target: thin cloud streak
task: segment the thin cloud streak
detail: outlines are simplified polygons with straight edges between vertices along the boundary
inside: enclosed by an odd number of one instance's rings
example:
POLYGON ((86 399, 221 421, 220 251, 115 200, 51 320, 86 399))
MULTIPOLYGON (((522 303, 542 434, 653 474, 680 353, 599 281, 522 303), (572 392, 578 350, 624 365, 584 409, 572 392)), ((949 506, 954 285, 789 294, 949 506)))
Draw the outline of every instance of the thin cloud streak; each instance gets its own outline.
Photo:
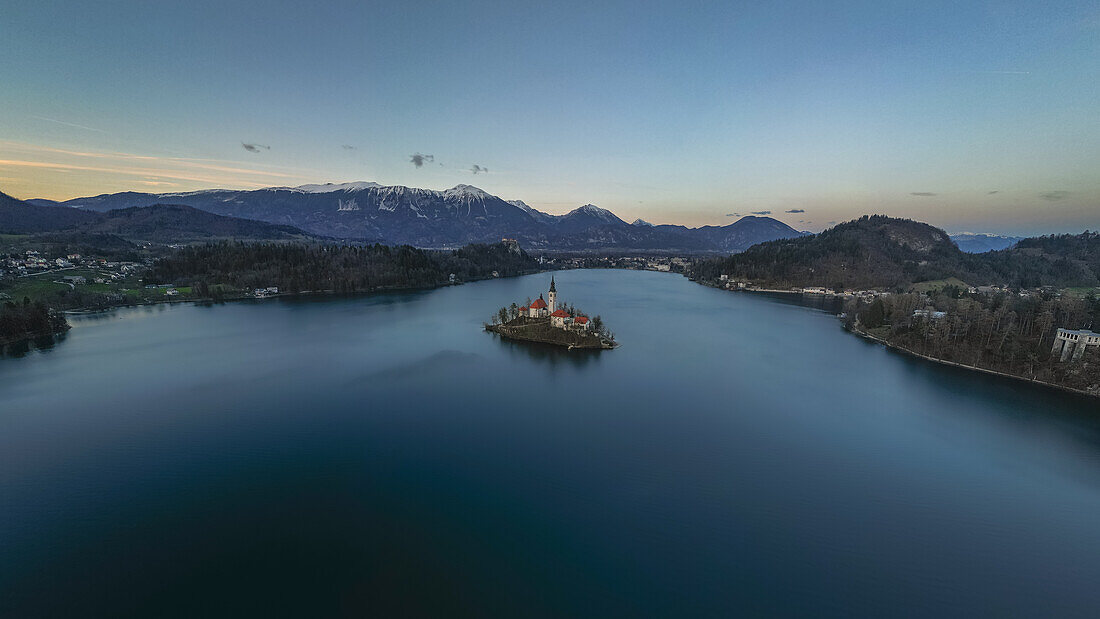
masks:
POLYGON ((151 168, 115 168, 92 166, 85 166, 59 163, 10 160, 0 160, 0 167, 23 167, 62 170, 70 170, 100 172, 130 176, 139 176, 217 184, 226 182, 258 188, 267 186, 263 183, 244 181, 206 176, 189 175, 183 172, 151 168))
POLYGON ((114 152, 105 152, 101 153, 78 151, 39 146, 15 142, 0 141, 0 145, 12 146, 19 150, 31 153, 48 153, 103 160, 117 159, 152 162, 162 165, 178 165, 186 167, 218 172, 244 174, 294 179, 309 178, 300 172, 296 174, 261 170, 223 165, 211 165, 215 163, 237 163, 231 161, 214 159, 192 158, 163 157, 114 152))
POLYGON ((29 117, 36 119, 85 130, 105 134, 109 133, 107 131, 61 120, 45 117, 33 115, 29 117))

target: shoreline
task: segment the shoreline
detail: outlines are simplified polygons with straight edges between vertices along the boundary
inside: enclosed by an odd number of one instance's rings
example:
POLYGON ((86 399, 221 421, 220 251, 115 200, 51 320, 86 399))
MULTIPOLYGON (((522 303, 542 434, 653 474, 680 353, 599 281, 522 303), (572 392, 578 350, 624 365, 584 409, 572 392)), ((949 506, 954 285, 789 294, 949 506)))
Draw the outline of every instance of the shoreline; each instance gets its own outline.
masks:
POLYGON ((554 341, 550 339, 516 333, 515 328, 510 328, 506 325, 494 324, 485 324, 484 330, 509 340, 541 344, 569 350, 611 350, 618 347, 618 343, 610 342, 599 336, 599 344, 582 344, 554 341))
MULTIPOLYGON (((168 298, 115 305, 100 308, 88 307, 61 310, 54 310, 64 316, 81 316, 108 312, 120 309, 189 303, 194 304, 210 304, 236 302, 250 300, 256 301, 274 298, 285 298, 315 296, 333 296, 342 295, 349 296, 381 293, 427 291, 482 281, 546 273, 552 269, 544 269, 512 275, 496 277, 489 276, 470 279, 452 283, 448 282, 433 286, 409 286, 379 287, 371 290, 340 293, 334 290, 311 290, 295 292, 281 292, 259 297, 249 294, 226 296, 216 300, 212 297, 184 298, 168 298)), ((0 355, 4 355, 9 346, 32 342, 43 337, 60 335, 68 332, 72 327, 66 323, 66 329, 57 332, 33 334, 9 340, 0 340, 0 355)))
MULTIPOLYGON (((889 342, 862 330, 845 328, 844 330, 857 336, 880 344, 894 351, 939 364, 967 370, 980 372, 1067 392, 1087 396, 1093 398, 1100 398, 1100 394, 1023 376, 942 359, 918 353, 907 348, 889 342)), ((797 294, 801 297, 802 293, 791 290, 778 290, 758 288, 746 288, 734 290, 729 290, 714 284, 695 280, 690 280, 708 287, 727 292, 741 292, 797 294)))
POLYGON ((496 277, 480 277, 453 283, 448 282, 433 286, 407 286, 379 287, 369 290, 346 292, 338 292, 334 290, 305 290, 297 292, 279 292, 258 297, 252 294, 225 296, 219 299, 205 297, 168 298, 94 308, 90 307, 56 310, 65 315, 85 315, 125 308, 185 303, 218 303, 248 300, 261 300, 275 298, 287 298, 305 296, 329 296, 346 295, 350 296, 368 294, 395 292, 427 291, 494 279, 502 279, 544 273, 550 270, 540 270, 513 275, 496 277))
POLYGON ((1023 376, 961 363, 941 359, 916 352, 902 346, 891 343, 879 337, 858 329, 846 329, 844 330, 864 339, 872 341, 894 351, 924 360, 947 366, 984 373, 1051 388, 1100 399, 1100 394, 1064 386, 1023 376))

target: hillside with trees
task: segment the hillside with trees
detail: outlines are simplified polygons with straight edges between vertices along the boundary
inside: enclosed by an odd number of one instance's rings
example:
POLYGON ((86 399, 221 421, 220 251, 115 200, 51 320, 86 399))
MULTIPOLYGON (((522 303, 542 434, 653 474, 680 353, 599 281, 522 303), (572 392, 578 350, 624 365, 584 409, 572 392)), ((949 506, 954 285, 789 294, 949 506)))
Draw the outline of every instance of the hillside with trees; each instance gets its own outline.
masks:
POLYGON ((845 328, 871 335, 899 348, 943 361, 995 371, 1100 395, 1100 349, 1089 350, 1081 360, 1070 363, 1061 362, 1049 354, 1057 327, 1077 329, 1100 324, 1100 300, 1094 295, 1083 297, 1050 294, 1022 296, 1015 294, 967 295, 957 288, 948 287, 932 294, 900 294, 877 297, 871 304, 855 299, 845 303, 845 328))
POLYGON ((0 233, 32 233, 66 229, 95 221, 99 218, 98 214, 66 206, 40 206, 27 203, 0 192, 0 233))
POLYGON ((188 206, 172 204, 158 204, 147 207, 137 207, 113 210, 98 215, 98 220, 81 225, 81 231, 112 234, 117 236, 161 243, 173 243, 216 240, 308 240, 317 238, 294 227, 214 214, 188 206))
POLYGON ((45 303, 39 302, 33 302, 28 298, 24 298, 21 302, 9 301, 0 304, 0 347, 8 343, 30 338, 50 335, 66 331, 69 327, 62 314, 51 311, 45 303))
POLYGON ((204 296, 207 291, 212 295, 221 287, 244 290, 276 285, 282 292, 325 291, 344 293, 394 289, 429 288, 448 284, 453 273, 456 283, 492 277, 494 272, 499 276, 510 276, 538 271, 538 263, 515 244, 475 244, 451 251, 429 251, 406 246, 392 247, 383 245, 355 246, 224 242, 186 247, 156 262, 148 277, 158 281, 191 286, 204 296))
POLYGON ((229 239, 240 240, 305 241, 319 239, 292 226, 221 215, 178 204, 163 204, 111 210, 103 213, 39 201, 35 205, 0 193, 0 233, 23 234, 64 233, 69 234, 106 235, 164 244, 229 239))
POLYGON ((1100 234, 1087 232, 1079 235, 1060 235, 1020 240, 1013 248, 978 254, 962 253, 943 230, 920 222, 875 215, 840 224, 817 235, 772 241, 756 245, 741 253, 724 258, 698 261, 692 269, 692 276, 703 281, 717 281, 720 275, 777 288, 820 286, 838 290, 872 288, 906 291, 913 283, 956 278, 974 286, 992 284, 1021 288, 1045 286, 1094 286, 1100 283, 1100 234))

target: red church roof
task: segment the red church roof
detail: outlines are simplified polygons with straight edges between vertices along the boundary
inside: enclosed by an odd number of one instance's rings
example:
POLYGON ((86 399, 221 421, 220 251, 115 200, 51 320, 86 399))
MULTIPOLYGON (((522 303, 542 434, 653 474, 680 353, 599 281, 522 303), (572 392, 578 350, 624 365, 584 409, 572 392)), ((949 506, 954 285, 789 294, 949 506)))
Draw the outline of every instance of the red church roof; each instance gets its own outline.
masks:
POLYGON ((574 323, 581 324, 585 324, 588 322, 588 318, 584 316, 579 316, 574 319, 574 323))
POLYGON ((570 316, 563 310, 559 309, 557 310, 550 315, 553 317, 559 317, 564 318, 570 316))
POLYGON ((546 303, 541 297, 532 303, 531 308, 534 309, 542 309, 547 307, 546 303))

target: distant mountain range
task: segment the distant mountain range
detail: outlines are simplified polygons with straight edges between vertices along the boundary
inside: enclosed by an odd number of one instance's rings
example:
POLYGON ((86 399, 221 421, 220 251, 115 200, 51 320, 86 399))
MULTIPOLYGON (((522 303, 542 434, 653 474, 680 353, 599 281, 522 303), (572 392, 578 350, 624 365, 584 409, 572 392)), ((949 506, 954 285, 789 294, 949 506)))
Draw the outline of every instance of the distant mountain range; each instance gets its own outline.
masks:
POLYGON ((473 242, 493 242, 505 238, 516 238, 527 249, 575 251, 626 250, 677 252, 738 252, 762 241, 803 236, 804 234, 771 217, 744 217, 728 225, 694 228, 672 225, 655 225, 639 220, 630 225, 608 210, 587 204, 561 216, 541 212, 518 200, 506 201, 470 185, 461 185, 442 191, 358 182, 354 183, 279 187, 248 191, 216 190, 162 194, 127 192, 74 199, 59 203, 42 200, 31 201, 43 207, 69 206, 85 211, 105 212, 157 204, 181 204, 214 214, 295 227, 313 235, 359 241, 372 241, 432 248, 461 246, 473 242))
POLYGON ((968 253, 981 253, 1009 248, 1025 237, 1014 237, 991 234, 959 233, 950 237, 961 250, 968 253))
POLYGON ((296 228, 257 221, 219 215, 183 205, 156 204, 146 207, 135 207, 112 210, 103 213, 48 204, 41 200, 23 202, 0 192, 0 232, 18 233, 73 232, 163 243, 185 242, 224 239, 251 240, 306 240, 315 237, 296 228))

